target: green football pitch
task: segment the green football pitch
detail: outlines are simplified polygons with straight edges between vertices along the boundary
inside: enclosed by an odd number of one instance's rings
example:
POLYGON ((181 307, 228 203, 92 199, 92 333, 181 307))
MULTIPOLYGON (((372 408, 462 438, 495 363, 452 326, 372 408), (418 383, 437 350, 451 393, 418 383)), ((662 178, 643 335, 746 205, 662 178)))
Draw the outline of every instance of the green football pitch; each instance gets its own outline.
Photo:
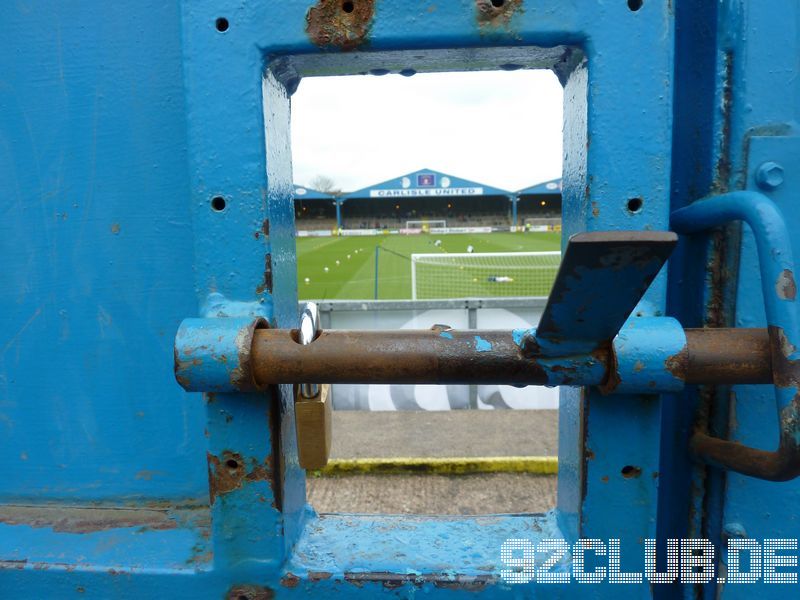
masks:
MULTIPOLYGON (((386 235, 357 237, 297 238, 298 271, 298 290, 300 298, 320 300, 343 299, 362 300, 375 298, 376 247, 380 247, 378 259, 378 299, 408 299, 412 298, 410 256, 414 253, 464 253, 471 244, 475 253, 496 252, 532 252, 560 250, 561 234, 556 232, 524 233, 499 232, 482 234, 452 234, 386 235), (436 240, 441 240, 440 246, 435 245, 436 240)), ((490 295, 476 287, 475 296, 490 295)))

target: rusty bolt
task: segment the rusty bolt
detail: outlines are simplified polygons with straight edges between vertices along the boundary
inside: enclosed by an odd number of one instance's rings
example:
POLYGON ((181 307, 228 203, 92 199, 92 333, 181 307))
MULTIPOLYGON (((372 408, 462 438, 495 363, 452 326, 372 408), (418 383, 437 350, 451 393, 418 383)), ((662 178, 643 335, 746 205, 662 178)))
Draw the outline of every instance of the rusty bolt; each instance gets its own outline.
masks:
POLYGON ((770 191, 779 187, 784 182, 784 168, 779 164, 772 161, 768 161, 761 164, 756 171, 756 182, 759 188, 766 191, 770 191))

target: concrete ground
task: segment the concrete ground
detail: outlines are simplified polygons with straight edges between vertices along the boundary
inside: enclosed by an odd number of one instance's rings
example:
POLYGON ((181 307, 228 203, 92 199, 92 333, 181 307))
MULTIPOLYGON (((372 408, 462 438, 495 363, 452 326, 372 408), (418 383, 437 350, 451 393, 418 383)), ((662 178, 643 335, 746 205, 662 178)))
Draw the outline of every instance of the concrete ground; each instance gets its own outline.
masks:
MULTIPOLYGON (((332 458, 557 456, 557 411, 508 411, 374 412, 348 411, 334 412, 332 458)), ((453 514, 472 514, 546 511, 555 505, 556 477, 522 473, 493 473, 466 475, 432 475, 428 474, 382 475, 365 474, 335 477, 308 477, 308 500, 318 512, 453 514)))

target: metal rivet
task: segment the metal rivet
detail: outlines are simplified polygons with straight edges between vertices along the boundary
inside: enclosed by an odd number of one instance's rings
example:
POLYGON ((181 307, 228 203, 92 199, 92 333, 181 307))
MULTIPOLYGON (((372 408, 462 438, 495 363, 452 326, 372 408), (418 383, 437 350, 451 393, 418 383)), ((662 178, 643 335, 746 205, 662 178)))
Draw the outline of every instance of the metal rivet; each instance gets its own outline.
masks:
POLYGON ((773 190, 780 186, 784 181, 784 168, 779 164, 772 161, 768 161, 761 164, 757 169, 755 177, 758 187, 764 190, 773 190))

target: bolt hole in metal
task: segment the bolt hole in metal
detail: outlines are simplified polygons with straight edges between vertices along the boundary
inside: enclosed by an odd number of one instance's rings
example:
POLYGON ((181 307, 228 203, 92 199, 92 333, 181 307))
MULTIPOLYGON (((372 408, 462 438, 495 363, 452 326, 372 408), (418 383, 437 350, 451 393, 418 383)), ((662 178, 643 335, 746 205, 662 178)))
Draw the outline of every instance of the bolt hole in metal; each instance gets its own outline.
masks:
POLYGON ((635 12, 641 9, 643 5, 643 0, 629 0, 627 1, 628 7, 631 11, 635 12))
POLYGON ((640 212, 642 208, 643 204, 643 200, 640 198, 630 198, 627 203, 627 209, 629 213, 635 214, 640 212))
POLYGON ((234 471, 238 469, 239 465, 238 461, 234 459, 227 459, 225 463, 226 465, 229 469, 234 471))
POLYGON ((352 1, 348 0, 342 3, 342 10, 347 13, 352 13, 354 10, 354 2, 352 1))
POLYGON ((641 468, 631 465, 627 465, 621 469, 621 473, 624 478, 638 478, 641 474, 641 468))
POLYGON ((496 8, 500 8, 504 5, 505 1, 506 0, 491 0, 491 2, 492 6, 496 8))
POLYGON ((211 208, 216 212, 221 212, 225 209, 227 204, 225 199, 221 196, 217 196, 211 199, 211 208))
POLYGON ((229 26, 229 22, 226 18, 222 17, 216 19, 215 24, 217 31, 224 32, 228 30, 229 26))

